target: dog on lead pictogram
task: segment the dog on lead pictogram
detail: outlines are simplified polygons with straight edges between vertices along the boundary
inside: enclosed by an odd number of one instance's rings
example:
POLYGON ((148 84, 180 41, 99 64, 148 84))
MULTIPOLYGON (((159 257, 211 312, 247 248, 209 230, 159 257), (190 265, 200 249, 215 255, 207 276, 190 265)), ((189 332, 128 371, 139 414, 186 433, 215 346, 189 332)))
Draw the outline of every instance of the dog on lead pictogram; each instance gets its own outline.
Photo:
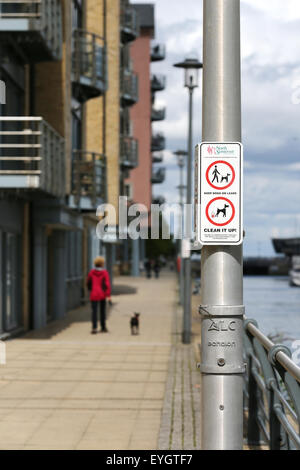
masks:
POLYGON ((221 184, 224 180, 227 184, 229 182, 229 178, 231 175, 231 173, 227 173, 226 175, 223 175, 219 172, 218 167, 216 164, 212 173, 213 178, 211 181, 211 183, 215 183, 213 182, 217 181, 215 182, 219 184, 219 176, 220 178, 220 182, 221 184))

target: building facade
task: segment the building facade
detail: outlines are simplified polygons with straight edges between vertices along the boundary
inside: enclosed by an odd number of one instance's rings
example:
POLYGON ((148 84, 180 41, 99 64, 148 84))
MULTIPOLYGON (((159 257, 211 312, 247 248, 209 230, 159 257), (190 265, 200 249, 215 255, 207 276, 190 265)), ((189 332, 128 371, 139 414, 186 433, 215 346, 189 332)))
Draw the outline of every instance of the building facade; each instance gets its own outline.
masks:
POLYGON ((0 3, 0 74, 1 94, 5 82, 6 102, 0 105, 0 300, 0 334, 2 338, 33 328, 43 327, 50 321, 63 317, 68 310, 80 306, 87 298, 85 280, 95 255, 105 255, 112 274, 115 260, 115 244, 102 242, 96 236, 97 217, 96 210, 100 204, 108 202, 118 207, 119 194, 124 194, 124 181, 138 164, 138 147, 132 133, 128 110, 138 100, 137 78, 132 69, 128 47, 139 35, 138 17, 135 9, 125 0, 44 0, 32 1, 0 3))
MULTIPOLYGON (((140 27, 140 36, 132 43, 130 52, 134 71, 139 78, 139 101, 130 109, 130 115, 133 135, 138 143, 139 151, 139 165, 130 173, 130 177, 126 181, 126 193, 130 203, 142 204, 150 212, 152 200, 152 184, 163 183, 165 169, 156 166, 164 161, 161 151, 165 149, 165 139, 162 133, 158 134, 153 133, 152 123, 164 120, 166 115, 166 109, 157 107, 155 103, 156 92, 164 90, 166 83, 166 79, 164 75, 151 74, 151 63, 165 60, 166 55, 165 46, 154 41, 155 35, 155 9, 153 4, 135 4, 134 7, 138 15, 140 27)), ((144 262, 146 254, 145 249, 145 240, 131 240, 131 250, 125 245, 127 258, 129 250, 131 257, 131 274, 138 277, 140 271, 140 267, 144 262)), ((146 222, 150 225, 150 217, 146 222)))

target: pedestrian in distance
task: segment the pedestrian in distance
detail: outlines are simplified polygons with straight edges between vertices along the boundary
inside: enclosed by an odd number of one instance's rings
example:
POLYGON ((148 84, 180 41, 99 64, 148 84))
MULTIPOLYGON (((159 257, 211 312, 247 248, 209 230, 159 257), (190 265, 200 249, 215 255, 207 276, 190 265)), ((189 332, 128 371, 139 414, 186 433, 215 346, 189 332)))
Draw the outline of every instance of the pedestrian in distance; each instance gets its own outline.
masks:
POLYGON ((106 298, 111 302, 111 285, 109 276, 108 271, 104 268, 105 262, 104 258, 99 256, 94 261, 94 268, 89 273, 87 279, 87 286, 90 292, 90 298, 92 310, 92 329, 91 334, 97 334, 98 318, 98 311, 100 308, 100 324, 101 328, 100 332, 106 333, 108 331, 106 327, 106 298))
POLYGON ((154 263, 154 267, 153 267, 156 279, 157 278, 159 278, 160 271, 161 267, 160 262, 157 258, 154 263))
POLYGON ((147 278, 151 278, 151 269, 152 271, 151 261, 148 259, 147 259, 144 264, 146 272, 147 278))

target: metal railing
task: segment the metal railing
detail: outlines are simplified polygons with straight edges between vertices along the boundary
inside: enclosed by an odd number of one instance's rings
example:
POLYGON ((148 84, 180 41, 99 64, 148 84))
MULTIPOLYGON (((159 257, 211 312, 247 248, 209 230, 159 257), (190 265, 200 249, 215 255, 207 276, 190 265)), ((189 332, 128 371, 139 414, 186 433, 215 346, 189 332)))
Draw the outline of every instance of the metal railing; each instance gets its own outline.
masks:
POLYGON ((64 139, 41 117, 29 117, 0 117, 0 187, 8 189, 38 189, 46 192, 54 196, 61 197, 65 196, 65 168, 64 139))
POLYGON ((154 74, 152 75, 151 76, 151 90, 155 92, 164 90, 166 86, 166 78, 164 75, 158 74, 154 74))
POLYGON ((90 198, 95 205, 98 199, 107 200, 107 190, 106 157, 102 154, 81 150, 73 150, 73 166, 72 170, 73 174, 72 183, 72 193, 75 199, 75 203, 79 205, 80 198, 85 197, 90 198))
POLYGON ((163 196, 157 196, 152 198, 152 204, 156 204, 161 205, 165 203, 166 202, 166 198, 163 196))
POLYGON ((163 134, 159 133, 152 136, 151 145, 151 150, 152 152, 161 151, 165 149, 166 144, 166 140, 163 134))
POLYGON ((247 363, 247 371, 244 383, 244 409, 247 415, 247 439, 249 445, 256 445, 267 444, 271 450, 290 449, 300 449, 300 369, 291 359, 291 352, 285 345, 275 344, 260 331, 255 320, 246 319, 245 324, 245 359, 247 363))
POLYGON ((154 121, 160 121, 165 119, 166 115, 166 108, 162 108, 158 109, 152 108, 151 113, 151 120, 154 121))
POLYGON ((121 72, 121 93, 123 101, 127 103, 133 104, 137 102, 138 100, 138 76, 130 70, 122 69, 121 72))
POLYGON ((138 141, 131 136, 126 136, 124 135, 120 137, 120 160, 121 166, 125 169, 133 169, 137 167, 138 165, 138 141))
POLYGON ((165 59, 166 55, 166 48, 164 44, 152 44, 151 47, 151 61, 160 61, 165 59))
POLYGON ((104 40, 103 38, 93 33, 80 29, 74 29, 73 34, 72 65, 72 80, 77 86, 76 93, 81 101, 90 98, 98 96, 106 90, 107 81, 106 66, 106 50, 104 40))
POLYGON ((164 182, 165 178, 166 169, 164 168, 160 168, 156 170, 153 170, 152 172, 152 176, 151 180, 152 184, 160 184, 164 182))
POLYGON ((17 0, 13 1, 5 0, 0 0, 0 33, 11 33, 16 35, 20 38, 19 45, 30 58, 32 62, 52 59, 57 60, 61 59, 62 45, 62 9, 60 0, 17 0))
POLYGON ((152 162, 155 163, 162 163, 163 161, 163 154, 157 153, 153 153, 152 156, 152 162))
POLYGON ((139 25, 138 16, 137 12, 133 6, 124 3, 121 10, 121 37, 123 44, 135 40, 139 35, 139 25))

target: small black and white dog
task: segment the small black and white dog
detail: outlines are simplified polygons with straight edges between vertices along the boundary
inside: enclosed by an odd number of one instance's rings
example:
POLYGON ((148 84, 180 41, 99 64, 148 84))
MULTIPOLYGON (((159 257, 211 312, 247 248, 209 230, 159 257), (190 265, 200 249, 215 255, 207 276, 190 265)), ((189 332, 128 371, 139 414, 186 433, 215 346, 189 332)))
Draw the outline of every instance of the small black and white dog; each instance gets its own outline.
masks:
POLYGON ((132 335, 136 335, 139 334, 139 319, 140 313, 135 312, 132 316, 130 320, 130 324, 131 332, 132 335))

